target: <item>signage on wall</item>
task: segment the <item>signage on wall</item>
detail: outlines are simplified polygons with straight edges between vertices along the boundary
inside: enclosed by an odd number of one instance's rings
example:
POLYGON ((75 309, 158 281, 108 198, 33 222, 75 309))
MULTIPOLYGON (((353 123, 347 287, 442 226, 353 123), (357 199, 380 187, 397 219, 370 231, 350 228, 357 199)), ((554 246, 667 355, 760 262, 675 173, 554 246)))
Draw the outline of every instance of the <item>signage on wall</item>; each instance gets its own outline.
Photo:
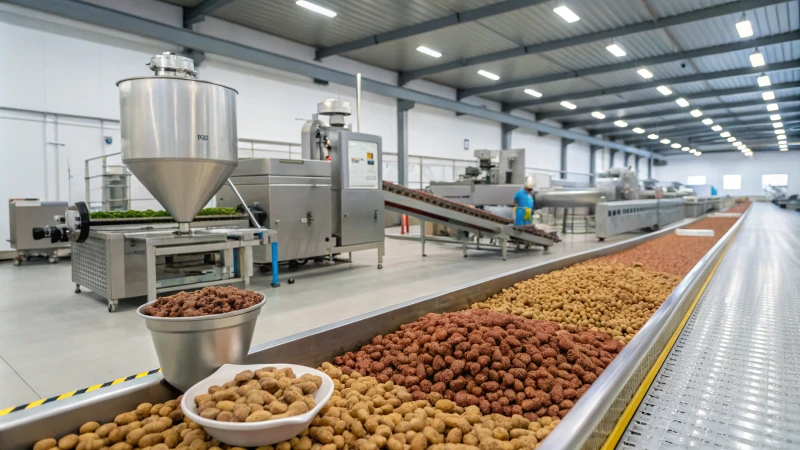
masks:
POLYGON ((469 139, 464 139, 464 150, 469 150, 469 139))

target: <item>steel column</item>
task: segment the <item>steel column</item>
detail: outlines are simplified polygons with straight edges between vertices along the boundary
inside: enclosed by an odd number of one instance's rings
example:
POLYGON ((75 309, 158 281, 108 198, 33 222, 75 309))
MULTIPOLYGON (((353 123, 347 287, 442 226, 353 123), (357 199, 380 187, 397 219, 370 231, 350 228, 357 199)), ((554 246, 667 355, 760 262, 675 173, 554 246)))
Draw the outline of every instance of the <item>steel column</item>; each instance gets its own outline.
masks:
POLYGON ((596 164, 596 156, 597 152, 603 148, 595 145, 590 145, 590 163, 589 167, 590 177, 590 186, 596 186, 596 173, 597 169, 596 164))
POLYGON ((608 150, 610 151, 609 168, 610 168, 614 167, 615 157, 615 156, 618 151, 619 150, 613 149, 608 150))
POLYGON ((507 150, 512 148, 512 135, 513 131, 519 127, 507 124, 501 124, 501 149, 507 150))
POLYGON ((567 149, 568 145, 574 142, 574 140, 565 138, 562 137, 560 141, 561 146, 560 159, 560 171, 561 169, 560 178, 563 179, 567 179, 567 149))
POLYGON ((398 137, 397 141, 398 145, 397 151, 398 177, 398 183, 404 186, 408 186, 408 111, 414 107, 416 103, 405 100, 397 99, 397 127, 398 137))
POLYGON ((652 179, 653 160, 652 158, 648 158, 648 179, 652 179))

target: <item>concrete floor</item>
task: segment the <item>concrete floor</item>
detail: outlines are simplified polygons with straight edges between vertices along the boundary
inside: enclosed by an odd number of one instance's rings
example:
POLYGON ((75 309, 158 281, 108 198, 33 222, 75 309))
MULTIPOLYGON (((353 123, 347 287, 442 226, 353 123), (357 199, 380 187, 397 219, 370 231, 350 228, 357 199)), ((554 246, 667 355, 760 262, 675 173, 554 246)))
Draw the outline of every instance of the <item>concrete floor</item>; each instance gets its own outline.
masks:
MULTIPOLYGON (((108 313, 105 299, 86 290, 81 294, 74 294, 69 260, 53 265, 36 261, 17 268, 5 261, 0 266, 0 409, 75 390, 159 367, 147 329, 135 311, 144 299, 122 300, 116 313, 108 313)), ((498 251, 470 251, 468 258, 463 258, 460 246, 428 242, 426 258, 420 257, 420 242, 387 238, 384 270, 376 270, 376 252, 368 251, 353 254, 353 263, 310 264, 294 271, 284 270, 281 274, 282 287, 276 289, 270 288, 268 276, 254 276, 250 289, 266 293, 268 299, 257 324, 253 344, 258 344, 304 331, 493 275, 627 239, 633 235, 620 235, 600 243, 591 235, 567 235, 564 242, 555 245, 547 252, 537 249, 509 254, 508 261, 502 261, 498 251), (297 279, 294 285, 285 282, 290 276, 297 279)))

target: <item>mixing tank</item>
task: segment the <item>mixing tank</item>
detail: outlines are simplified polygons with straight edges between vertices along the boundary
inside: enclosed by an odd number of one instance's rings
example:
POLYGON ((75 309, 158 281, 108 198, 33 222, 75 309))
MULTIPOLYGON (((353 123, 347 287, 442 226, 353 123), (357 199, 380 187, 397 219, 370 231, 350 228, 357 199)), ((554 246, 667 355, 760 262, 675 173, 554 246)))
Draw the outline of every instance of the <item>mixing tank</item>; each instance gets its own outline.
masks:
POLYGON ((161 204, 179 224, 179 233, 190 233, 189 224, 199 211, 223 185, 238 164, 237 145, 236 100, 237 91, 228 87, 197 79, 192 60, 172 53, 165 53, 153 57, 147 65, 155 72, 154 76, 129 78, 119 81, 121 116, 122 160, 133 174, 161 204))

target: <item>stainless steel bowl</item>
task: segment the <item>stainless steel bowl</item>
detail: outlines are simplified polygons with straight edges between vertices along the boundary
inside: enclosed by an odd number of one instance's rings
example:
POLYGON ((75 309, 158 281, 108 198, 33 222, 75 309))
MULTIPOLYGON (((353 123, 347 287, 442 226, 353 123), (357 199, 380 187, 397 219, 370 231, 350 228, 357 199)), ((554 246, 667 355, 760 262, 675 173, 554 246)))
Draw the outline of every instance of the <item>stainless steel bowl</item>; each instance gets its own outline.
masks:
POLYGON ((263 293, 261 302, 248 308, 223 314, 197 317, 179 318, 153 317, 144 314, 143 310, 148 304, 143 305, 136 310, 140 317, 144 318, 151 335, 164 378, 172 385, 184 392, 196 383, 212 374, 223 364, 242 364, 250 348, 257 317, 267 301, 263 293))

